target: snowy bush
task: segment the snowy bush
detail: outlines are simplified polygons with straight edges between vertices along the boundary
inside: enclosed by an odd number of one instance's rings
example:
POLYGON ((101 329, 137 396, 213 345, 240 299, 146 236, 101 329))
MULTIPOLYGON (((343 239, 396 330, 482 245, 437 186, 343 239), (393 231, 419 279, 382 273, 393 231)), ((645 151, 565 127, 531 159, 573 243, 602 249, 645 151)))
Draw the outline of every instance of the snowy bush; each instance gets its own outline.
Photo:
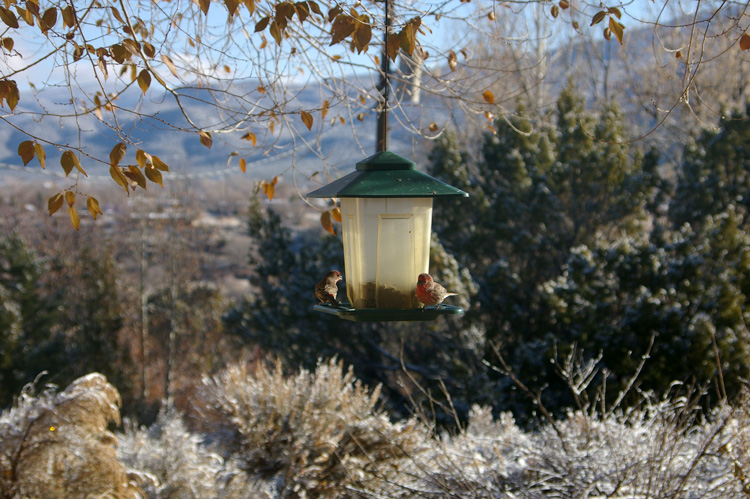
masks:
MULTIPOLYGON (((582 399, 581 409, 569 411, 562 419, 554 419, 539 406, 544 418, 533 432, 522 429, 508 412, 494 418, 490 408, 473 406, 464 429, 442 435, 426 417, 393 423, 377 407, 378 391, 363 387, 339 361, 320 362, 316 370, 285 375, 280 364, 249 371, 244 365, 234 364, 219 375, 204 379, 199 404, 205 411, 199 432, 190 432, 179 415, 165 410, 149 429, 127 424, 117 439, 106 427, 119 419, 119 393, 99 374, 84 376, 58 394, 52 388, 35 397, 27 387, 13 408, 0 416, 0 498, 50 497, 164 498, 353 499, 460 498, 464 499, 541 498, 750 498, 750 399, 747 393, 733 405, 723 402, 708 414, 696 403, 701 395, 674 384, 674 391, 660 397, 647 393, 635 393, 627 408, 582 399)), ((592 380, 594 372, 590 366, 569 379, 592 380)))
POLYGON ((77 379, 61 392, 57 393, 50 387, 37 397, 31 394, 33 387, 29 386, 21 393, 13 407, 0 415, 0 496, 4 498, 44 498, 89 497, 128 498, 139 497, 137 487, 131 483, 124 468, 116 458, 116 438, 107 428, 110 422, 119 423, 120 394, 101 374, 93 373, 77 379))
POLYGON ((538 431, 525 433, 517 427, 508 413, 493 421, 489 408, 474 407, 465 431, 438 439, 423 468, 425 472, 420 489, 429 497, 495 498, 515 497, 534 498, 676 497, 697 498, 737 498, 750 496, 750 422, 746 406, 733 409, 726 405, 716 409, 709 417, 700 416, 691 401, 684 399, 653 401, 645 397, 643 405, 623 412, 617 411, 602 415, 572 410, 563 420, 545 423, 538 431))
POLYGON ((213 409, 207 420, 212 421, 215 434, 220 435, 227 450, 235 455, 249 474, 274 479, 281 497, 359 497, 376 493, 383 497, 394 496, 388 493, 403 471, 410 467, 413 458, 426 447, 427 428, 412 420, 394 424, 389 421, 386 414, 376 408, 379 395, 378 387, 371 391, 355 379, 351 369, 345 371, 341 362, 334 360, 319 364, 314 373, 304 370, 293 376, 284 376, 280 362, 272 368, 260 368, 252 374, 242 365, 233 365, 216 377, 203 379, 203 390, 206 406, 213 409))
POLYGON ((261 499, 272 497, 269 489, 261 484, 251 483, 244 472, 215 453, 202 443, 200 435, 189 432, 180 416, 174 412, 162 412, 150 428, 139 428, 131 423, 126 422, 124 434, 119 437, 118 457, 131 469, 131 474, 138 476, 140 486, 148 498, 194 498, 198 499, 221 498, 242 498, 251 497, 261 499))

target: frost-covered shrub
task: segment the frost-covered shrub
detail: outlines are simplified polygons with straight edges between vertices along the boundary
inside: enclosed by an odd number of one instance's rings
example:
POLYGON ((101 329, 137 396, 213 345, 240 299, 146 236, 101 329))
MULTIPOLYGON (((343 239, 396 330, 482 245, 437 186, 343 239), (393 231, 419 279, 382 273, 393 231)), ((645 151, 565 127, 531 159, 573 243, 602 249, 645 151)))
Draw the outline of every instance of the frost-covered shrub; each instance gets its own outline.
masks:
POLYGON ((392 424, 376 406, 379 392, 362 386, 338 361, 320 363, 315 371, 285 376, 279 364, 250 373, 243 365, 234 365, 218 376, 204 379, 201 403, 208 411, 201 422, 204 432, 189 432, 180 416, 165 411, 149 429, 127 425, 117 441, 106 427, 119 419, 119 394, 99 373, 83 377, 58 394, 51 388, 36 397, 24 390, 14 408, 0 415, 0 498, 110 497, 117 498, 397 499, 604 498, 750 498, 750 409, 748 392, 735 404, 721 403, 708 415, 697 408, 698 394, 688 397, 641 395, 640 403, 610 410, 592 402, 558 420, 545 418, 534 432, 524 431, 507 412, 494 419, 490 408, 472 407, 466 428, 453 434, 436 435, 434 424, 425 419, 411 419, 392 424))
POLYGON ((132 469, 131 474, 138 476, 139 483, 147 498, 159 499, 164 498, 193 498, 198 499, 221 498, 242 498, 267 499, 271 497, 270 488, 259 484, 251 483, 244 472, 209 449, 201 441, 201 436, 187 430, 181 417, 173 412, 162 412, 155 423, 149 428, 139 428, 130 423, 126 423, 124 434, 119 437, 118 455, 123 463, 132 469))
POLYGON ((605 417, 590 418, 580 411, 574 412, 554 427, 547 425, 536 437, 528 460, 535 462, 538 483, 533 488, 544 492, 561 494, 567 497, 581 497, 585 495, 596 497, 623 495, 634 497, 735 497, 738 492, 732 480, 730 459, 721 450, 732 438, 732 430, 726 426, 731 411, 726 407, 716 410, 708 421, 699 419, 683 398, 676 402, 662 401, 648 404, 644 407, 605 417))
POLYGON ((734 478, 735 486, 743 491, 745 497, 750 497, 750 392, 746 391, 743 395, 741 402, 739 403, 727 425, 732 437, 728 443, 720 449, 723 455, 728 455, 732 461, 733 465, 732 473, 734 478))
POLYGON ((51 387, 35 398, 31 393, 32 387, 27 387, 20 395, 14 407, 0 415, 0 496, 4 498, 35 498, 89 497, 128 498, 139 497, 137 487, 131 483, 124 468, 116 458, 116 437, 106 429, 111 422, 119 423, 120 394, 101 374, 93 373, 75 380, 64 391, 57 393, 51 387))
POLYGON ((643 405, 619 412, 601 414, 572 411, 562 420, 543 424, 537 432, 523 433, 507 413, 492 421, 489 409, 474 407, 466 430, 456 435, 440 439, 427 458, 420 488, 427 497, 499 498, 504 497, 543 498, 664 497, 709 498, 741 498, 750 495, 750 447, 750 418, 745 407, 733 409, 727 405, 720 406, 708 417, 701 417, 684 398, 673 401, 644 401, 643 405))
POLYGON ((370 491, 386 497, 395 497, 400 488, 393 484, 412 464, 411 459, 421 451, 426 443, 426 428, 411 420, 393 424, 382 411, 376 409, 380 389, 370 390, 355 379, 351 369, 345 371, 341 362, 331 360, 320 364, 314 372, 304 370, 293 376, 285 376, 279 362, 272 368, 261 368, 251 373, 242 365, 232 365, 218 376, 203 379, 202 397, 206 406, 212 408, 205 421, 212 422, 212 430, 249 474, 274 479, 281 497, 368 497, 370 491))
POLYGON ((464 430, 454 435, 445 435, 436 439, 430 451, 420 456, 420 471, 419 480, 411 486, 422 491, 425 497, 496 497, 512 483, 521 483, 525 480, 527 448, 532 444, 532 437, 519 429, 510 413, 502 413, 497 421, 493 419, 491 408, 473 406, 469 414, 469 422, 464 430))

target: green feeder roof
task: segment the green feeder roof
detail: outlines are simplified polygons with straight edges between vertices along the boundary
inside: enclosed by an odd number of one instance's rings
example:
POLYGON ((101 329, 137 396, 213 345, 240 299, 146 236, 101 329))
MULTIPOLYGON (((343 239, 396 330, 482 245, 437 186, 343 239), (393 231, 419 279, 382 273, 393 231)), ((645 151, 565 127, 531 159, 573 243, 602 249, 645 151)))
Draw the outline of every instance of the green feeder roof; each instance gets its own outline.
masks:
POLYGON ((392 152, 386 151, 377 153, 357 163, 355 171, 335 181, 309 193, 306 197, 321 198, 332 198, 353 197, 364 198, 397 197, 436 197, 457 196, 468 197, 467 193, 448 184, 416 170, 416 163, 392 152))

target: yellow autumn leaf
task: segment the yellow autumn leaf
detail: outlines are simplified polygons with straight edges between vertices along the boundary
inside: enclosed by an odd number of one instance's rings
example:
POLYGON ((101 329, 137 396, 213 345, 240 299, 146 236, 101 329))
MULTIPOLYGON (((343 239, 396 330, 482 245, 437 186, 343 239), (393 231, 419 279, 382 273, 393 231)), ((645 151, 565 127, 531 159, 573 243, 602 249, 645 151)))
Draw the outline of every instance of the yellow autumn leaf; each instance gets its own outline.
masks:
POLYGON ((90 196, 89 196, 87 200, 87 207, 89 211, 95 220, 97 219, 98 215, 103 215, 99 205, 98 200, 90 196))
POLYGON ((457 57, 454 51, 450 49, 448 56, 448 63, 451 70, 455 70, 457 66, 457 57))
POLYGON ((597 24, 603 20, 606 16, 606 12, 604 11, 598 11, 593 17, 590 26, 595 26, 593 25, 597 24))
POLYGON ((613 35, 614 34, 621 46, 623 44, 624 26, 613 17, 610 17, 609 24, 609 28, 613 35))
POLYGON ((21 158, 24 166, 26 166, 34 157, 36 153, 35 152, 34 142, 30 140, 27 140, 20 143, 18 147, 18 154, 21 158))
POLYGON ((273 198, 275 194, 275 184, 271 182, 266 181, 262 181, 261 185, 264 195, 266 195, 270 202, 273 198))
POLYGON ((257 138, 255 134, 252 132, 246 132, 241 138, 241 139, 251 141, 253 146, 255 146, 257 142, 257 138))
POLYGON ((145 167, 148 162, 150 162, 150 155, 144 151, 140 149, 137 149, 136 156, 136 160, 138 164, 141 168, 145 167))
POLYGON ((80 218, 74 206, 70 205, 68 210, 69 214, 72 224, 76 230, 79 230, 80 220, 80 218))
POLYGON ((46 164, 46 153, 42 145, 36 142, 35 141, 34 146, 34 147, 36 155, 41 167, 45 170, 46 164))
POLYGON ((176 68, 173 61, 169 56, 162 54, 161 59, 165 64, 166 65, 173 76, 178 77, 177 69, 176 68))
POLYGON ((212 138, 209 132, 200 131, 199 134, 201 144, 208 148, 212 148, 212 138))
POLYGON ((128 188, 130 183, 123 173, 120 167, 114 166, 110 166, 110 176, 114 179, 116 183, 124 188, 125 192, 129 194, 128 188))
POLYGON ((148 166, 144 169, 145 173, 145 177, 149 180, 159 185, 163 188, 163 182, 162 175, 160 170, 153 166, 148 166))
POLYGON ((486 90, 482 95, 484 100, 489 104, 494 104, 495 100, 494 95, 490 90, 486 90))
POLYGON ((341 223, 342 221, 341 211, 339 207, 337 206, 330 210, 331 214, 331 217, 337 222, 341 223))
POLYGON ((61 192, 52 196, 48 201, 48 210, 50 215, 52 215, 57 211, 63 206, 64 198, 63 193, 61 192))
POLYGON ((121 142, 115 145, 112 149, 109 156, 110 158, 110 166, 117 166, 124 157, 125 156, 127 147, 126 144, 121 142))
POLYGON ((328 232, 335 236, 335 234, 332 223, 331 215, 330 211, 326 211, 321 214, 320 222, 323 228, 328 232))
POLYGON ((162 161, 159 157, 155 155, 151 157, 152 163, 154 167, 161 171, 168 172, 169 168, 167 164, 162 161))
MULTIPOLYGON (((144 189, 148 188, 147 187, 146 178, 141 170, 135 165, 129 165, 127 170, 123 172, 126 176, 132 180, 139 186, 144 189)), ((158 170, 153 169, 157 172, 158 170)))
POLYGON ((244 173, 246 172, 246 162, 245 158, 240 158, 239 163, 240 170, 244 173))
POLYGON ((82 168, 76 155, 72 151, 68 150, 62 153, 61 160, 61 164, 67 176, 69 175, 73 168, 77 168, 80 171, 85 175, 87 174, 82 168))
POLYGON ((301 111, 301 118, 304 124, 307 128, 309 130, 311 130, 313 123, 313 118, 311 114, 305 111, 301 111))

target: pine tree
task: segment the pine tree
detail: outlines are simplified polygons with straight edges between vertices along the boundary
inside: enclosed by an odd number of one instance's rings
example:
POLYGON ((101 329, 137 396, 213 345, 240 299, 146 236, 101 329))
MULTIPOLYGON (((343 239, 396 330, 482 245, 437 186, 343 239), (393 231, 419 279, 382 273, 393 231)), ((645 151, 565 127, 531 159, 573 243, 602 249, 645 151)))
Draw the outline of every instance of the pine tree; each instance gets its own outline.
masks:
POLYGON ((724 212, 731 206, 735 207, 738 214, 745 216, 750 205, 750 123, 750 104, 748 104, 744 114, 735 111, 731 116, 720 121, 718 130, 704 130, 696 142, 686 148, 684 160, 678 173, 678 180, 675 195, 670 205, 669 214, 674 225, 679 226, 685 223, 693 224, 700 223, 705 216, 724 212))
POLYGON ((19 392, 24 385, 31 382, 43 371, 53 372, 65 366, 64 343, 58 325, 59 312, 64 304, 59 295, 48 294, 42 285, 42 276, 45 270, 42 260, 17 236, 11 235, 0 240, 0 406, 8 406, 14 393, 19 392))
POLYGON ((639 388, 665 392, 674 381, 696 382, 704 386, 711 381, 717 389, 711 394, 737 396, 750 371, 750 332, 747 328, 744 308, 750 289, 750 237, 738 228, 738 216, 731 212, 708 218, 700 232, 685 228, 679 232, 656 231, 650 239, 623 238, 615 241, 599 241, 591 247, 580 246, 571 254, 562 275, 544 285, 544 326, 554 338, 560 352, 566 352, 575 344, 593 356, 602 353, 601 367, 613 374, 608 383, 613 394, 618 392, 648 351, 652 335, 654 343, 638 383, 639 388))

